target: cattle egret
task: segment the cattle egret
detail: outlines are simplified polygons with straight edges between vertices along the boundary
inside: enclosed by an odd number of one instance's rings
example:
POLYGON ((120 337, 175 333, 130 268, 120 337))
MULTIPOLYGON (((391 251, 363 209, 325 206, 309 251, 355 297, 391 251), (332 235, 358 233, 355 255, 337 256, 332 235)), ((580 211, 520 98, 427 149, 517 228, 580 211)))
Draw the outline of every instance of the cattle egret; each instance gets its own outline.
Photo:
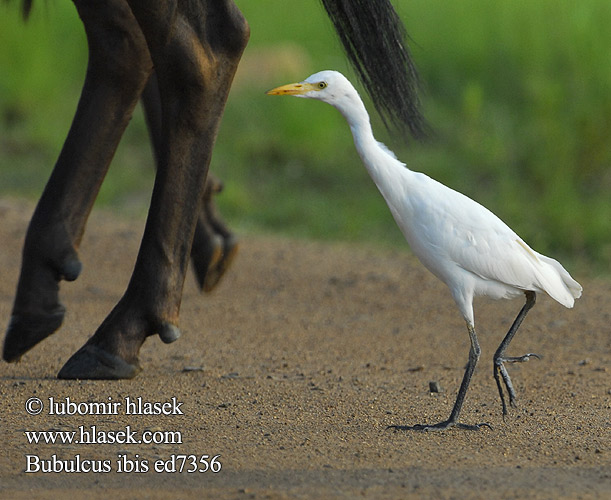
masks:
POLYGON ((523 362, 538 356, 531 353, 517 357, 507 357, 505 352, 525 316, 535 303, 537 293, 544 292, 567 308, 573 307, 575 299, 580 297, 582 288, 569 274, 560 263, 533 250, 511 229, 495 215, 480 204, 421 173, 411 171, 388 149, 374 138, 368 114, 359 94, 344 75, 334 71, 322 71, 309 77, 303 82, 281 86, 266 92, 271 95, 285 95, 319 100, 334 106, 346 119, 351 130, 357 151, 369 173, 385 200, 395 220, 413 251, 425 267, 446 284, 466 322, 471 345, 467 366, 449 419, 436 424, 421 424, 410 426, 391 426, 398 430, 443 430, 453 427, 475 430, 487 424, 470 425, 459 422, 459 416, 470 381, 481 352, 474 326, 473 299, 475 295, 484 295, 494 299, 510 298, 525 294, 526 302, 494 355, 493 371, 505 416, 507 411, 502 382, 507 390, 510 405, 514 406, 516 395, 504 363, 523 362))

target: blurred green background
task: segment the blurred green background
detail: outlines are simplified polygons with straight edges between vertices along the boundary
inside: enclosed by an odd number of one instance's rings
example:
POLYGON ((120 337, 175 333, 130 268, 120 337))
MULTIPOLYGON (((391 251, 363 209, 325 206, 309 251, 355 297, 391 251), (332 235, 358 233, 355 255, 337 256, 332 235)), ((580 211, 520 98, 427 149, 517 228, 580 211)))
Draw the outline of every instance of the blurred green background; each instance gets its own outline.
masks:
MULTIPOLYGON (((403 143, 387 133, 369 103, 377 138, 385 142, 412 169, 424 172, 490 208, 539 251, 560 259, 574 274, 609 275, 611 260, 611 4, 608 0, 514 0, 500 3, 487 0, 394 0, 412 38, 412 51, 424 84, 424 111, 436 135, 425 144, 403 143)), ((224 180, 225 190, 217 200, 226 219, 238 232, 275 232, 297 237, 365 242, 385 246, 406 245, 383 201, 357 157, 347 126, 336 111, 323 103, 263 95, 270 87, 299 80, 321 69, 337 69, 355 80, 319 1, 291 2, 236 0, 251 25, 252 35, 226 109, 211 169, 224 180)), ((18 1, 0 5, 0 196, 23 196, 36 199, 42 190, 70 125, 85 73, 87 53, 85 37, 74 8, 67 0, 35 1, 33 15, 25 25, 20 18, 18 1)), ((137 110, 116 156, 96 205, 141 217, 146 213, 153 180, 152 157, 141 111, 137 110)))

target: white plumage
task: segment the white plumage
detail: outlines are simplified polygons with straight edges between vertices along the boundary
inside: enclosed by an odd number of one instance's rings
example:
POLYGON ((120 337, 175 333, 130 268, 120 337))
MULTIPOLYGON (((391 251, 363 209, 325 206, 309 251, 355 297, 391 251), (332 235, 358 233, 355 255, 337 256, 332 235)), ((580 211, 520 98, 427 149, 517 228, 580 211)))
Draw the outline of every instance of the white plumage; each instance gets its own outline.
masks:
POLYGON ((481 427, 458 423, 458 418, 471 376, 479 355, 479 347, 474 327, 473 298, 477 295, 484 295, 495 299, 515 297, 526 293, 527 302, 494 356, 495 375, 505 414, 506 407, 500 380, 501 376, 509 394, 510 404, 514 404, 515 394, 503 362, 527 361, 533 354, 512 358, 505 357, 504 352, 527 312, 534 304, 536 293, 544 292, 566 307, 572 308, 575 299, 580 297, 582 288, 557 261, 534 251, 510 228, 494 214, 480 204, 421 173, 411 171, 387 148, 374 138, 367 111, 356 90, 342 74, 334 71, 323 71, 308 77, 305 81, 276 88, 267 93, 274 95, 289 95, 320 100, 337 108, 347 121, 352 132, 356 148, 367 170, 383 196, 395 220, 416 256, 430 271, 447 285, 467 324, 471 341, 469 363, 453 411, 448 420, 434 425, 394 426, 398 429, 437 430, 455 426, 472 429, 481 427))

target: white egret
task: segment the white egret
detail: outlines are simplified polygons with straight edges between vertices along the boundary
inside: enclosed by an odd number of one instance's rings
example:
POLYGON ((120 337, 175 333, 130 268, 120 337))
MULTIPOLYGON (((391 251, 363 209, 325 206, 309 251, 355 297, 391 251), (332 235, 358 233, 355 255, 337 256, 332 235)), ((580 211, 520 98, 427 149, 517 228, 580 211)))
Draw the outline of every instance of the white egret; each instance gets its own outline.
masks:
POLYGON ((350 125, 356 148, 367 170, 387 203, 394 218, 416 256, 430 271, 447 285, 466 322, 471 345, 467 367, 449 419, 433 425, 391 426, 396 429, 441 430, 456 427, 467 429, 478 429, 485 424, 467 425, 458 421, 468 386, 480 354, 480 348, 474 327, 473 298, 480 294, 496 299, 510 298, 525 294, 526 302, 494 355, 493 370, 505 415, 507 411, 501 379, 507 391, 510 404, 514 405, 516 395, 504 362, 522 362, 537 356, 531 353, 518 357, 508 357, 504 353, 525 316, 535 303, 536 294, 544 292, 567 308, 573 307, 575 299, 580 297, 582 288, 557 261, 534 251, 511 229, 489 210, 466 196, 453 190, 421 173, 411 171, 389 150, 374 138, 367 111, 357 91, 343 75, 334 71, 322 71, 311 76, 302 82, 278 87, 267 92, 271 95, 286 95, 320 100, 337 108, 350 125))

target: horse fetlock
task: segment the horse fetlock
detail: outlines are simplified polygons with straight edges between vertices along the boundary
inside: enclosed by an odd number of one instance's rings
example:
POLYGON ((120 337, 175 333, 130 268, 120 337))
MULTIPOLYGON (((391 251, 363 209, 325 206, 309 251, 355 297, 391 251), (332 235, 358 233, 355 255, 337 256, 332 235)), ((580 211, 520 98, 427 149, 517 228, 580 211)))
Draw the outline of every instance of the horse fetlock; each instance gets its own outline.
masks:
POLYGON ((34 270, 38 273, 44 273, 46 268, 51 269, 57 282, 62 280, 73 281, 77 279, 83 269, 76 248, 64 230, 57 230, 55 225, 42 231, 31 226, 24 247, 24 257, 22 268, 34 270))
POLYGON ((67 251, 59 252, 51 252, 46 255, 40 252, 38 256, 34 257, 41 261, 42 267, 38 267, 40 273, 51 271, 54 280, 58 283, 63 280, 70 282, 76 280, 82 271, 82 264, 75 250, 71 248, 67 251), (45 272, 44 268, 48 269, 45 272))
POLYGON ((86 344, 69 359, 59 373, 58 377, 64 379, 130 379, 137 375, 141 369, 138 358, 140 348, 148 336, 158 334, 163 342, 170 343, 178 339, 181 333, 175 323, 159 319, 155 319, 158 315, 147 313, 138 302, 124 296, 106 319, 86 344))

